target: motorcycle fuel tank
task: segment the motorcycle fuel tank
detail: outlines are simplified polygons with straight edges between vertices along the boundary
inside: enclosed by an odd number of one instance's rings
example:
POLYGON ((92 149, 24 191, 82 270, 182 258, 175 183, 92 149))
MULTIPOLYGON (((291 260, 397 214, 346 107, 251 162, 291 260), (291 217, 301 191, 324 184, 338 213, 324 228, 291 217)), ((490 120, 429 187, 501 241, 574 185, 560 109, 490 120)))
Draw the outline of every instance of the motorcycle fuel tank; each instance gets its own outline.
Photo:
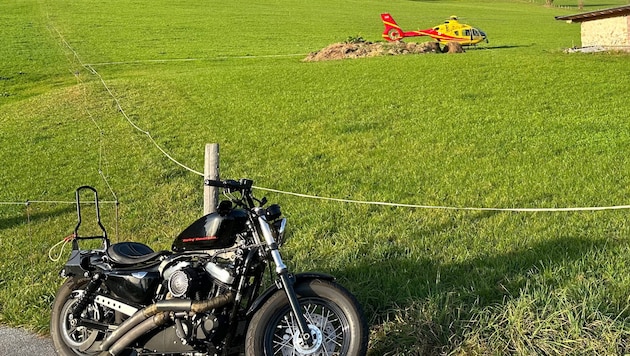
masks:
POLYGON ((236 240, 236 235, 246 230, 248 217, 245 211, 238 209, 234 209, 224 214, 212 213, 204 216, 194 222, 181 233, 175 240, 172 246, 172 250, 176 252, 219 249, 233 246, 236 240))

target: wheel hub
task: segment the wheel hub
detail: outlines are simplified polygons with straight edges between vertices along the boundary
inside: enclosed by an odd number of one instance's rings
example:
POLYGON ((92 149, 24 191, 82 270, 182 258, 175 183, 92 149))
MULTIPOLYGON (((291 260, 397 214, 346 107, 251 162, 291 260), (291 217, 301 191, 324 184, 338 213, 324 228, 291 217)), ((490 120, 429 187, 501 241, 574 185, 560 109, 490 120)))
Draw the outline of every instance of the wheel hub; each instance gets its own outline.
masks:
POLYGON ((312 309, 307 307, 304 315, 307 321, 312 343, 309 347, 304 340, 294 319, 285 317, 283 326, 278 325, 282 330, 281 334, 276 334, 277 339, 274 342, 274 350, 273 355, 290 356, 319 356, 340 355, 340 345, 344 342, 340 338, 340 325, 335 324, 336 315, 326 309, 312 309))
POLYGON ((323 340, 322 333, 315 325, 309 324, 309 327, 312 341, 312 345, 309 347, 304 341, 299 330, 296 331, 293 336, 293 342, 295 350, 302 355, 310 355, 315 353, 319 351, 322 345, 323 340))

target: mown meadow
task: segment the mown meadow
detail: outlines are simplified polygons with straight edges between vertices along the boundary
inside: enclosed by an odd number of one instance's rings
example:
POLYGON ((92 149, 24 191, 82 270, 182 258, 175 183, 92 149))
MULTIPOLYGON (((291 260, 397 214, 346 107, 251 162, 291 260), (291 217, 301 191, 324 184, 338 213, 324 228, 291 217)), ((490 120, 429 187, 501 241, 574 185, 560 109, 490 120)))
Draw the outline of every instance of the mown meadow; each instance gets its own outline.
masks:
MULTIPOLYGON (((57 275, 69 250, 62 251, 60 261, 49 260, 49 248, 73 231, 76 220, 74 190, 85 183, 98 189, 102 200, 121 203, 101 205, 104 223, 114 241, 138 240, 158 249, 170 248, 171 239, 202 213, 202 177, 169 160, 152 141, 187 168, 202 171, 204 144, 219 143, 222 178, 253 178, 259 187, 319 196, 363 201, 452 207, 523 208, 607 207, 630 204, 629 112, 630 56, 621 53, 565 54, 562 49, 580 45, 579 25, 556 21, 553 17, 580 12, 575 1, 554 1, 559 7, 545 7, 544 0, 308 1, 186 1, 7 0, 0 4, 0 323, 47 334, 51 301, 62 279, 57 275), (390 12, 405 30, 430 27, 453 15, 487 32, 490 42, 460 54, 430 54, 305 63, 306 54, 352 36, 381 42, 381 12, 390 12)), ((371 328, 370 355, 497 354, 628 354, 630 333, 630 231, 628 209, 561 212, 516 212, 398 207, 319 200, 259 190, 270 200, 281 204, 291 226, 284 256, 294 271, 316 270, 334 274, 362 302, 371 328)), ((585 11, 627 4, 626 0, 586 0, 585 11)))

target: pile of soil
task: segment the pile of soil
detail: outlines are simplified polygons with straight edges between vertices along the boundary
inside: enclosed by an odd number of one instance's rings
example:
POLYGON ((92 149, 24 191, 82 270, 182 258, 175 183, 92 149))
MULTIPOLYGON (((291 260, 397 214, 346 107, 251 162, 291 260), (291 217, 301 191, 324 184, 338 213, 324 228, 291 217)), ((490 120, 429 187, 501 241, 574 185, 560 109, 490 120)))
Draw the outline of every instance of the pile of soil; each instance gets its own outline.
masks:
POLYGON ((371 57, 389 55, 418 54, 427 53, 463 53, 464 51, 461 45, 456 42, 450 42, 441 49, 439 43, 435 42, 414 43, 396 42, 378 42, 374 43, 365 41, 367 42, 347 42, 331 44, 319 51, 311 53, 303 60, 309 62, 313 61, 336 60, 341 59, 371 57))

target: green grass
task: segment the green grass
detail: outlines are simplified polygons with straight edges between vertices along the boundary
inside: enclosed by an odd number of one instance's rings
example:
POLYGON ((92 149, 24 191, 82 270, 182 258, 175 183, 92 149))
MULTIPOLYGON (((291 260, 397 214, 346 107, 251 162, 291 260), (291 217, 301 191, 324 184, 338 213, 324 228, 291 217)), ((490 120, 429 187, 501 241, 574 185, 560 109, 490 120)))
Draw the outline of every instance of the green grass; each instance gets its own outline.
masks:
MULTIPOLYGON (((76 186, 94 184, 105 201, 114 198, 99 173, 100 169, 121 202, 118 222, 112 205, 103 205, 103 220, 115 240, 136 240, 167 249, 173 237, 202 212, 202 179, 167 160, 150 141, 127 122, 100 81, 81 62, 98 70, 128 116, 174 157, 195 170, 202 170, 204 143, 219 142, 222 177, 251 177, 259 186, 336 198, 464 207, 566 207, 628 204, 630 193, 627 116, 628 56, 623 54, 567 55, 561 49, 579 45, 579 26, 554 20, 554 16, 575 13, 576 8, 545 8, 542 1, 348 1, 288 2, 271 0, 223 3, 195 1, 185 3, 128 1, 12 0, 0 3, 1 33, 5 45, 0 47, 0 202, 72 200, 76 186), (403 28, 417 29, 431 26, 454 14, 489 33, 490 43, 461 55, 418 55, 311 63, 301 62, 307 53, 356 35, 371 41, 381 40, 380 12, 390 12, 403 28)), ((334 274, 362 301, 372 328, 371 355, 459 354, 624 354, 629 332, 627 261, 629 257, 627 211, 552 213, 515 213, 431 210, 337 203, 269 193, 268 198, 281 204, 292 225, 285 255, 295 271, 318 270, 334 274)), ((75 228, 73 205, 32 203, 0 206, 0 322, 47 333, 51 300, 61 279, 56 275, 64 261, 48 261, 48 249, 75 228)), ((587 2, 588 10, 626 4, 619 1, 587 2)))

